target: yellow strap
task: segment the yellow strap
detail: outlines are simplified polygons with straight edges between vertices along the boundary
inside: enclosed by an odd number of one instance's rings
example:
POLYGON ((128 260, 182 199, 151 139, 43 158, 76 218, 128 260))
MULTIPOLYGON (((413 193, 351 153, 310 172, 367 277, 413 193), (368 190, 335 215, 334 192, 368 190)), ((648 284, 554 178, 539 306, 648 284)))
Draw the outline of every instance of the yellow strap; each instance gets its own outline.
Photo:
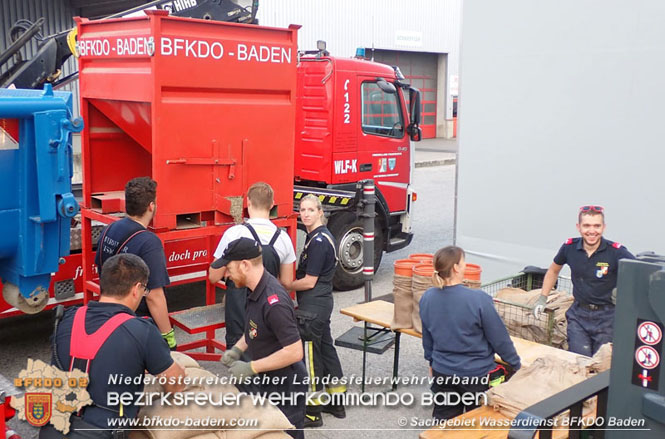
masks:
POLYGON ((77 29, 78 28, 74 28, 68 33, 67 38, 67 43, 70 50, 73 55, 78 59, 79 55, 76 47, 77 29))
POLYGON ((347 391, 347 389, 346 385, 341 385, 339 386, 331 387, 327 387, 326 390, 327 393, 332 394, 339 393, 343 393, 347 391))
POLYGON ((120 403, 119 412, 119 417, 123 417, 124 416, 123 412, 124 412, 122 403, 120 403))

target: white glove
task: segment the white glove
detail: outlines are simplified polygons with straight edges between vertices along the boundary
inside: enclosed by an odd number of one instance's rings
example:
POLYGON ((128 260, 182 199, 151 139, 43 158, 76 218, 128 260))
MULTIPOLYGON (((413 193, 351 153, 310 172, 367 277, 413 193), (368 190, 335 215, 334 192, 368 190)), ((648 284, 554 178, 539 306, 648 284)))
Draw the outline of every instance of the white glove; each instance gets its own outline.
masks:
POLYGON ((547 303, 547 299, 544 295, 540 295, 536 302, 534 307, 533 310, 533 314, 536 319, 539 319, 544 311, 545 307, 547 303))

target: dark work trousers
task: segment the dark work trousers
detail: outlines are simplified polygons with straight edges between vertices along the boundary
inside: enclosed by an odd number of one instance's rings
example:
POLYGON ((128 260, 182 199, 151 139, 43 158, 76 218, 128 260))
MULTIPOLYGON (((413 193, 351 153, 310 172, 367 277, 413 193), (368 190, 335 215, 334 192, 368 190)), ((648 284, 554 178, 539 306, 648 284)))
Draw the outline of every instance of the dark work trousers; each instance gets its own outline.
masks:
POLYGON ((452 384, 452 379, 460 379, 464 377, 458 376, 442 374, 433 369, 433 375, 434 379, 431 388, 436 397, 432 417, 439 420, 451 419, 467 411, 475 409, 479 405, 465 405, 461 402, 457 403, 456 399, 457 395, 462 398, 466 392, 474 395, 474 401, 482 401, 482 398, 476 398, 477 394, 485 392, 488 388, 488 384, 452 384), (441 380, 441 384, 437 382, 437 379, 441 380))
POLYGON ((248 292, 246 288, 238 288, 229 278, 226 283, 225 317, 226 333, 225 340, 228 349, 236 344, 239 339, 243 336, 245 327, 245 310, 248 292))
MULTIPOLYGON (((300 329, 304 344, 304 351, 305 363, 309 375, 321 378, 330 376, 339 378, 343 378, 343 372, 331 333, 330 320, 333 302, 332 297, 328 300, 324 298, 317 299, 324 306, 317 306, 310 303, 301 305, 296 312, 300 329)), ((340 393, 346 391, 346 386, 342 385, 337 387, 328 387, 327 392, 332 393, 340 393)), ((312 406, 308 408, 308 414, 317 414, 322 407, 312 406)), ((311 392, 324 390, 321 385, 316 386, 310 385, 307 390, 311 392)))
POLYGON ((588 356, 594 355, 603 344, 612 342, 613 336, 613 329, 615 308, 611 305, 607 305, 601 309, 591 310, 584 307, 575 301, 566 313, 567 322, 568 350, 572 352, 588 356))
POLYGON ((40 428, 39 439, 112 439, 112 432, 105 430, 94 430, 99 428, 83 421, 81 417, 74 415, 70 417, 70 430, 66 435, 56 429, 50 424, 40 428))
POLYGON ((307 384, 302 384, 307 374, 303 361, 300 361, 285 368, 275 371, 266 372, 265 374, 270 376, 287 377, 283 380, 279 380, 280 384, 259 385, 254 383, 248 384, 238 384, 237 386, 240 391, 254 394, 263 394, 268 395, 272 393, 279 393, 287 396, 292 395, 299 395, 293 400, 286 399, 284 403, 277 404, 277 406, 287 418, 291 424, 295 426, 297 430, 286 430, 285 432, 295 439, 304 439, 303 426, 304 422, 307 384))

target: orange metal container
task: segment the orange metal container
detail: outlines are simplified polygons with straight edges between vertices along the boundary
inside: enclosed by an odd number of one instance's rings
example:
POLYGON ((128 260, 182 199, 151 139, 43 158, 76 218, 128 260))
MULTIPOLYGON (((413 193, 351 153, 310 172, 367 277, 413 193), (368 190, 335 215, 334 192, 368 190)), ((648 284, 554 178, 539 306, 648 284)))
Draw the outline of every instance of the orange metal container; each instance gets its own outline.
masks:
POLYGON ((422 261, 423 262, 428 262, 432 263, 433 261, 433 254, 427 253, 417 253, 409 255, 409 259, 422 261))
POLYGON ((407 277, 412 277, 413 271, 413 266, 422 263, 418 260, 406 259, 402 259, 394 261, 394 274, 407 277))
POLYGON ((430 263, 421 263, 413 266, 413 275, 416 275, 426 277, 431 277, 434 273, 434 268, 432 264, 430 263))
POLYGON ((482 270, 481 266, 475 264, 467 263, 464 275, 464 279, 479 281, 481 280, 481 276, 482 270))
POLYGON ((267 181, 275 191, 275 217, 285 217, 292 213, 293 170, 297 47, 297 26, 284 29, 167 16, 166 11, 148 11, 146 16, 93 21, 77 18, 78 34, 81 110, 86 126, 82 136, 83 183, 83 208, 102 208, 97 194, 121 198, 126 181, 138 176, 150 176, 158 182, 157 208, 152 227, 160 230, 228 223, 242 214, 240 200, 255 181, 267 181))

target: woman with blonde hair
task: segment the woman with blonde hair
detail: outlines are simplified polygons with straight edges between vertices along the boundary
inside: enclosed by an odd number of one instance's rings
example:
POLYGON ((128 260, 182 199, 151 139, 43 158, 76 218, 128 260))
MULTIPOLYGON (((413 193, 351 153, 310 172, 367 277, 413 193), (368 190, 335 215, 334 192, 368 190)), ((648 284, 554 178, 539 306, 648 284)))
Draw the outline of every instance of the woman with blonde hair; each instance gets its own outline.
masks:
POLYGON ((434 379, 431 389, 434 393, 443 394, 434 401, 450 401, 450 404, 434 404, 433 417, 437 419, 450 419, 478 406, 464 404, 454 398, 444 398, 443 395, 462 395, 470 393, 478 394, 487 390, 489 381, 495 377, 489 375, 497 369, 494 359, 496 353, 515 370, 520 369, 520 359, 504 325, 494 307, 492 298, 483 291, 468 288, 463 285, 464 273, 466 266, 464 250, 455 246, 448 246, 437 251, 434 257, 434 282, 436 286, 427 290, 420 301, 420 314, 422 322, 422 340, 425 359, 430 363, 430 371, 434 379))
POLYGON ((300 258, 295 279, 289 287, 297 292, 298 307, 296 315, 304 344, 305 362, 313 384, 309 387, 311 392, 322 392, 325 387, 318 382, 326 382, 325 390, 331 396, 324 399, 322 394, 317 398, 308 398, 319 403, 307 406, 304 428, 319 427, 323 425, 321 413, 327 412, 338 418, 345 418, 345 410, 340 398, 346 390, 346 386, 335 382, 343 377, 342 367, 331 336, 330 319, 333 308, 332 281, 337 262, 335 241, 333 236, 324 224, 324 212, 319 198, 310 194, 300 200, 300 212, 301 220, 308 232, 304 248, 300 258))

